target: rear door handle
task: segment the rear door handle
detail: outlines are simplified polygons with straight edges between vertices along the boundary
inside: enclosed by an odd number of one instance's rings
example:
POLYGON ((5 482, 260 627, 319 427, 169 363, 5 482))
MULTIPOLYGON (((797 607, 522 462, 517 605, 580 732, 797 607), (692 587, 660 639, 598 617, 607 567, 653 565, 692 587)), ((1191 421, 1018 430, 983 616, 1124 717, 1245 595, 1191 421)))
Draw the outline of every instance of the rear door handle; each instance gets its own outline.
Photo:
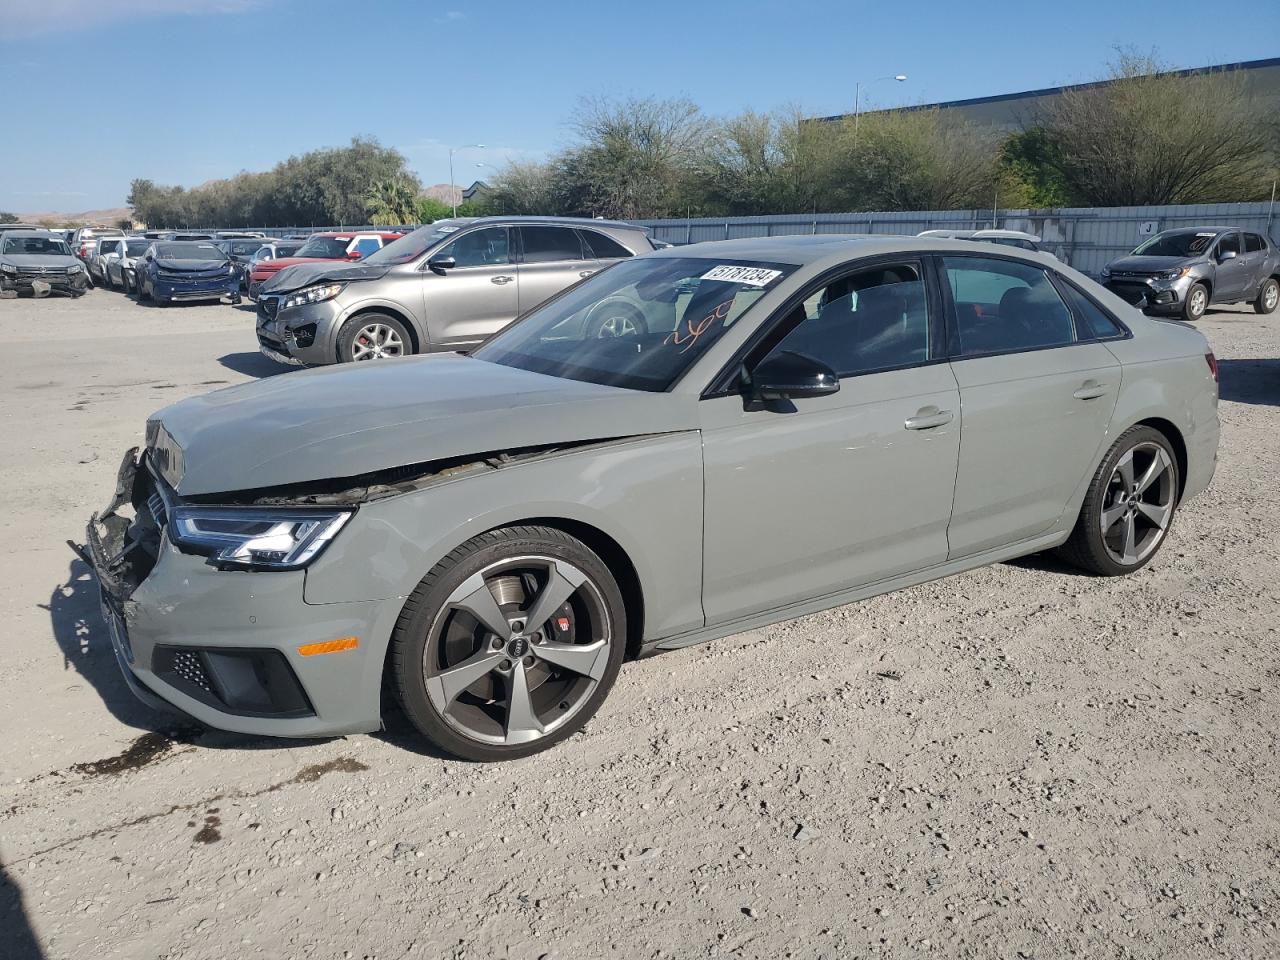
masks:
POLYGON ((492 283, 500 285, 508 283, 515 279, 514 277, 508 276, 497 276, 490 279, 492 283))
POLYGON ((1072 394, 1075 398, 1083 400, 1089 400, 1101 397, 1108 393, 1108 389, 1107 385, 1093 380, 1087 380, 1072 394))
POLYGON ((904 422, 905 429, 912 430, 924 430, 938 427, 950 423, 954 418, 951 411, 939 410, 935 407, 928 407, 920 409, 917 414, 904 422))

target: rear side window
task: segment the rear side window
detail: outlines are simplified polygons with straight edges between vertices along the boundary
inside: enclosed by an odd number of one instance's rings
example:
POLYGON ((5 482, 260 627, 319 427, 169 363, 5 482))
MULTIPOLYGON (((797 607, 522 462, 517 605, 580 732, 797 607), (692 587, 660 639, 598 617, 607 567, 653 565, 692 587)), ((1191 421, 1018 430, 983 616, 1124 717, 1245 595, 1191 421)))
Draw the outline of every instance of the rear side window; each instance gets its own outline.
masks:
POLYGON ((963 356, 1016 352, 1072 344, 1075 339, 1071 313, 1042 269, 1014 262, 976 257, 944 257, 943 262, 955 307, 957 324, 958 352, 963 356))
POLYGON ((524 226, 520 228, 522 233, 524 262, 531 263, 577 260, 583 260, 582 246, 575 230, 564 227, 524 226))
POLYGON ((595 231, 584 230, 579 232, 588 248, 588 255, 600 259, 618 259, 633 256, 632 252, 624 247, 619 243, 606 235, 595 231))
POLYGON ((1265 242, 1261 236, 1253 233, 1248 233, 1244 235, 1245 241, 1245 252, 1258 252, 1264 250, 1266 246, 1265 242))
POLYGON ((1124 335, 1125 331, 1117 322, 1080 291, 1064 280, 1060 286, 1076 319, 1078 335, 1083 339, 1113 339, 1124 335))
POLYGON ((381 248, 381 242, 380 238, 372 237, 363 237, 356 241, 354 246, 354 250, 360 253, 362 257, 367 256, 381 248))

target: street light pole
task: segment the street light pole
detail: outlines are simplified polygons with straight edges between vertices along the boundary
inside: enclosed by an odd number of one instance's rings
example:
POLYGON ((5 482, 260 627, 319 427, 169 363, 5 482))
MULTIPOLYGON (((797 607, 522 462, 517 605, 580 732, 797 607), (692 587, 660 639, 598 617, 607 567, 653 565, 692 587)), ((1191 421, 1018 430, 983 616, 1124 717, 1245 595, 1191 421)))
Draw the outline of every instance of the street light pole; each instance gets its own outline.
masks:
MULTIPOLYGON (((857 145, 860 114, 860 109, 861 99, 860 94, 861 88, 864 84, 860 82, 855 82, 855 103, 854 118, 855 122, 854 139, 854 147, 857 145)), ((899 82, 906 82, 907 76, 903 74, 894 75, 881 77, 870 81, 865 85, 870 86, 876 83, 887 80, 893 80, 899 82)))
POLYGON ((452 216, 456 218, 457 214, 457 197, 456 186, 454 179, 453 157, 455 153, 463 150, 472 148, 483 149, 485 145, 481 144, 467 144, 456 148, 452 147, 449 150, 450 195, 452 207, 452 216))

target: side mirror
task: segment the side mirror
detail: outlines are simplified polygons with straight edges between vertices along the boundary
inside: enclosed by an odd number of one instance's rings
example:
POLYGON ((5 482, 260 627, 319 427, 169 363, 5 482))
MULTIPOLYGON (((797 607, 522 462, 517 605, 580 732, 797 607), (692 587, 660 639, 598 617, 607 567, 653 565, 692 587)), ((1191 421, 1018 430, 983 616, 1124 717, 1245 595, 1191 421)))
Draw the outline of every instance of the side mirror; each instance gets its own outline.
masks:
POLYGON ((1238 252, 1231 250, 1224 251, 1221 251, 1218 256, 1218 261, 1223 262, 1238 257, 1238 252))
POLYGON ((357 251, 351 251, 347 253, 346 258, 353 261, 358 260, 362 258, 361 252, 357 251))
POLYGON ((751 399, 763 401, 790 400, 831 395, 839 391, 839 380, 834 371, 824 363, 804 354, 793 351, 785 351, 767 358, 756 367, 744 384, 747 394, 751 399))
POLYGON ((429 269, 438 274, 443 275, 447 270, 456 268, 457 265, 456 260, 453 256, 445 256, 441 255, 430 258, 427 265, 429 269))

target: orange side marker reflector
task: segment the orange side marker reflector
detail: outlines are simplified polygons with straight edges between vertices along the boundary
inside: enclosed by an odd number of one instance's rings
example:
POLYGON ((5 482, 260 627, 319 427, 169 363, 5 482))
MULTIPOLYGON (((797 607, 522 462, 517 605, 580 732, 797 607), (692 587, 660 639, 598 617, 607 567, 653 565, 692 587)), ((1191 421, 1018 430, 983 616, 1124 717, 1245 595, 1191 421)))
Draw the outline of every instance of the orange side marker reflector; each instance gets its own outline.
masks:
POLYGON ((299 654, 304 657, 340 652, 357 648, 359 644, 359 638, 353 636, 334 640, 303 645, 297 648, 299 654))

